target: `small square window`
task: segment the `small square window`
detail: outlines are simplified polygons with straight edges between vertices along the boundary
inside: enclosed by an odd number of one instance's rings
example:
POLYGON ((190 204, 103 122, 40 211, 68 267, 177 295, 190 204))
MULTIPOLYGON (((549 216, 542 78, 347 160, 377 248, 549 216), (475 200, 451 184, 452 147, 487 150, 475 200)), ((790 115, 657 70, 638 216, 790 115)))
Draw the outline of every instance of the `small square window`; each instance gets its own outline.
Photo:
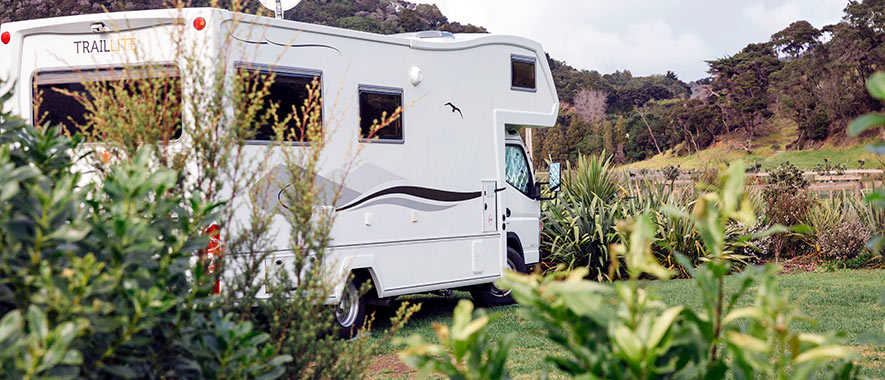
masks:
POLYGON ((535 59, 531 57, 515 56, 511 56, 511 87, 515 90, 521 90, 536 91, 535 59))
POLYGON ((402 113, 394 120, 381 128, 374 130, 388 118, 402 108, 402 89, 394 89, 360 86, 359 91, 359 108, 361 139, 368 141, 385 142, 404 142, 402 113))

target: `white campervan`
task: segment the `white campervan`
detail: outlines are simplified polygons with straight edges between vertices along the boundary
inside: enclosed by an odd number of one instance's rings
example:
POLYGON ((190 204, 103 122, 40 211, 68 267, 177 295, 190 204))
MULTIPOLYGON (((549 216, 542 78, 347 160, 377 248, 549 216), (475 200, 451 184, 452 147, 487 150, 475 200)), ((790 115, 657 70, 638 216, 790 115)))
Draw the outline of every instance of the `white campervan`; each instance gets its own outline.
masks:
MULTIPOLYGON (((170 76, 185 72, 168 43, 175 25, 188 25, 186 37, 201 44, 205 60, 230 59, 228 66, 277 74, 270 100, 299 104, 307 83, 319 78, 323 97, 341 96, 355 100, 339 120, 339 130, 330 139, 323 154, 320 175, 331 181, 345 164, 346 152, 355 142, 364 144, 359 163, 347 176, 335 212, 330 255, 339 258, 330 270, 341 278, 371 279, 375 291, 358 298, 354 284, 339 283, 326 302, 339 305, 338 319, 343 328, 361 325, 368 296, 381 301, 400 295, 446 289, 468 289, 485 305, 510 304, 512 298, 492 285, 505 268, 527 272, 539 262, 540 184, 534 180, 531 161, 517 132, 522 127, 547 127, 555 124, 559 103, 546 56, 540 44, 523 38, 488 34, 454 34, 433 31, 387 36, 204 8, 177 10, 155 10, 74 16, 0 24, 0 78, 16 84, 15 97, 5 106, 32 120, 33 88, 77 87, 84 76, 73 74, 101 68, 94 80, 109 80, 124 62, 159 66, 170 76), (375 140, 362 139, 372 119, 406 105, 400 118, 377 133, 375 140), (219 53, 224 43, 231 44, 230 54, 219 53)), ((59 124, 82 117, 82 106, 45 90, 41 112, 48 112, 48 119, 59 124)), ((267 268, 288 263, 285 221, 276 223, 278 252, 266 262, 267 268)), ((248 147, 259 158, 274 137, 273 131, 261 129, 248 147)), ((285 149, 300 149, 297 143, 285 149)))

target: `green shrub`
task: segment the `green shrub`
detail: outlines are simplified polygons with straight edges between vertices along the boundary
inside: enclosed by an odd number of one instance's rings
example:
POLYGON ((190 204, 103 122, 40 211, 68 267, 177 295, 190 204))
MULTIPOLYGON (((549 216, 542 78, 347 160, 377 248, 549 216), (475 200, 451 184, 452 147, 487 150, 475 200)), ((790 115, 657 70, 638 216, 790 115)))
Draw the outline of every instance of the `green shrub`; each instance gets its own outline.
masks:
MULTIPOLYGON (((877 234, 868 242, 867 246, 875 257, 880 260, 883 258, 882 251, 885 246, 885 230, 882 223, 882 213, 885 208, 885 188, 879 187, 866 196, 866 201, 871 207, 873 219, 876 223, 874 230, 877 234)), ((868 113, 852 121, 848 127, 848 135, 854 137, 874 128, 885 126, 885 114, 879 113, 868 113)), ((879 72, 870 77, 866 83, 867 90, 874 98, 880 101, 885 101, 885 73, 879 72)), ((885 344, 885 323, 880 331, 866 333, 863 341, 874 344, 885 344)), ((875 143, 867 146, 867 149, 872 151, 879 155, 885 154, 885 143, 881 138, 875 143)), ((879 306, 885 306, 885 291, 880 295, 879 306)))
MULTIPOLYGON (((323 196, 316 181, 320 154, 325 145, 318 97, 280 119, 263 101, 275 76, 227 70, 225 58, 210 62, 199 59, 204 48, 183 37, 188 25, 180 24, 173 35, 183 87, 189 89, 185 102, 163 89, 176 84, 160 79, 132 77, 119 86, 86 86, 87 94, 70 94, 88 110, 96 111, 86 117, 90 138, 99 144, 82 145, 58 135, 57 130, 29 128, 11 132, 13 118, 4 113, 1 137, 0 172, 5 180, 0 207, 0 255, 0 313, 11 326, 21 326, 26 335, 0 333, 0 340, 16 348, 28 343, 39 353, 50 341, 20 318, 34 306, 47 317, 49 330, 79 328, 64 357, 71 359, 47 367, 20 350, 2 351, 2 373, 27 375, 35 363, 44 375, 59 372, 84 379, 121 377, 199 379, 224 378, 362 378, 381 341, 371 344, 364 333, 349 343, 337 338, 334 308, 323 304, 337 279, 329 277, 324 265, 309 265, 314 260, 322 261, 329 244, 333 216, 314 212, 323 196), (260 123, 270 121, 278 132, 278 145, 297 128, 313 143, 303 149, 282 149, 282 156, 272 156, 272 145, 261 158, 245 154, 246 142, 260 123), (266 209, 253 199, 255 186, 272 166, 282 166, 293 182, 283 195, 298 200, 287 210, 266 209), (292 224, 288 247, 295 257, 290 267, 267 274, 267 281, 258 275, 273 252, 271 222, 278 215, 292 224), (169 150, 169 131, 180 123, 189 136, 169 150), (210 223, 221 227, 215 250, 206 250, 209 238, 203 235, 210 223), (71 169, 72 151, 77 151, 78 167, 92 165, 90 178, 82 178, 71 169), (273 292, 269 300, 251 301, 263 285, 273 292), (226 272, 218 295, 213 294, 213 286, 226 272), (169 112, 155 112, 164 105, 173 105, 169 112), (247 208, 248 218, 233 218, 247 208)), ((395 334, 417 307, 402 307, 393 319, 386 338, 395 334)), ((374 127, 378 130, 398 116, 398 112, 374 127)), ((238 26, 235 22, 224 30, 232 34, 238 26)), ((335 123, 329 122, 325 133, 333 133, 335 123)), ((317 85, 307 89, 317 95, 317 85)), ((134 64, 123 70, 139 70, 134 64)))
POLYGON ((847 220, 832 229, 817 230, 817 242, 821 253, 827 258, 831 260, 850 260, 864 253, 866 244, 872 236, 871 232, 864 227, 857 219, 847 220))
MULTIPOLYGON (((805 191, 810 184, 804 176, 804 172, 789 162, 785 162, 770 172, 769 176, 765 178, 762 196, 765 206, 765 218, 764 225, 771 225, 778 224, 788 226, 798 226, 806 221, 809 210, 813 205, 805 191)), ((773 257, 777 263, 783 256, 794 256, 808 251, 805 239, 795 233, 786 232, 768 237, 765 242, 764 258, 773 257)))
POLYGON ((804 176, 804 172, 794 165, 788 162, 784 162, 769 173, 768 177, 765 178, 765 187, 763 191, 764 198, 769 204, 779 195, 784 193, 795 194, 805 189, 809 186, 809 182, 804 176))
POLYGON ((800 235, 807 244, 814 247, 814 251, 820 254, 822 258, 831 261, 847 261, 863 255, 866 251, 865 244, 871 237, 875 227, 875 222, 869 222, 873 217, 867 204, 857 199, 854 194, 844 193, 837 196, 813 198, 814 205, 808 212, 803 223, 808 226, 808 230, 800 235))
MULTIPOLYGON (((576 378, 616 378, 625 379, 676 378, 813 378, 856 378, 856 372, 848 358, 852 357, 850 351, 833 343, 832 338, 800 333, 792 328, 795 321, 801 320, 799 313, 777 286, 776 277, 777 267, 749 268, 739 274, 741 286, 733 293, 727 295, 722 284, 733 263, 734 255, 728 251, 727 232, 731 224, 750 225, 755 221, 751 199, 743 191, 743 167, 735 165, 721 175, 717 191, 700 194, 690 214, 671 209, 666 212, 674 217, 693 219, 708 255, 703 265, 696 267, 682 256, 681 261, 698 286, 703 306, 699 313, 680 305, 668 307, 638 286, 637 278, 644 275, 667 279, 672 274, 654 259, 651 250, 656 228, 647 214, 619 227, 626 244, 615 246, 611 251, 625 259, 629 281, 608 285, 584 280, 586 272, 559 273, 544 277, 507 273, 501 286, 509 287, 520 304, 532 306, 521 311, 541 326, 552 342, 565 350, 566 356, 550 356, 546 359, 567 374, 576 378), (755 286, 757 292, 752 306, 738 308, 735 301, 755 286), (613 294, 617 301, 613 304, 608 301, 613 294)), ((738 244, 745 242, 752 236, 738 238, 738 244)), ((771 229, 756 236, 775 232, 771 229)))
POLYGON ((511 378, 505 364, 509 352, 515 340, 515 333, 507 334, 501 341, 494 342, 490 340, 487 331, 491 319, 483 310, 473 311, 473 304, 467 300, 461 300, 453 311, 453 323, 451 327, 436 323, 432 324, 440 344, 432 344, 425 342, 421 336, 416 334, 398 343, 408 345, 399 355, 400 359, 410 367, 418 370, 417 379, 423 379, 434 373, 440 373, 452 379, 473 380, 505 380, 511 378))
POLYGON ((840 176, 845 174, 846 167, 845 164, 839 163, 835 164, 831 164, 828 158, 824 158, 824 163, 815 165, 814 171, 819 175, 830 176, 840 176))
POLYGON ((149 169, 147 152, 138 152, 132 162, 112 169, 100 185, 78 186, 81 176, 71 171, 71 155, 77 141, 59 135, 58 129, 38 130, 4 112, 0 166, 5 180, 0 211, 0 312, 3 316, 0 338, 6 346, 20 349, 2 351, 2 372, 13 378, 56 376, 69 378, 146 377, 213 378, 203 371, 215 359, 225 372, 274 378, 282 374, 282 364, 292 359, 268 350, 266 333, 253 332, 250 323, 225 323, 242 336, 248 336, 259 355, 240 355, 235 362, 220 356, 205 359, 187 337, 186 331, 199 330, 204 342, 230 338, 230 334, 216 323, 230 319, 216 314, 211 320, 206 305, 211 304, 210 279, 201 263, 191 260, 208 241, 200 232, 213 218, 217 204, 207 204, 196 198, 187 199, 169 194, 179 175, 170 169, 149 169))
POLYGON ((771 195, 767 210, 767 216, 770 223, 790 226, 800 224, 807 220, 809 210, 812 206, 812 202, 805 193, 779 193, 781 194, 771 195))

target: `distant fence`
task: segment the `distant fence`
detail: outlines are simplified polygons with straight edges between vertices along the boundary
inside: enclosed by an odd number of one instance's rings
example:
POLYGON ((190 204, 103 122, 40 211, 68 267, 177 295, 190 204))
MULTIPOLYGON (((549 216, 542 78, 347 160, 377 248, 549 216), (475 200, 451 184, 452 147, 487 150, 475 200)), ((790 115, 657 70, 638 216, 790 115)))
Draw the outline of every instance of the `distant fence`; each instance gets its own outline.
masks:
MULTIPOLYGON (((885 180, 885 170, 871 170, 857 169, 839 172, 821 173, 810 171, 804 172, 804 177, 810 182, 809 191, 832 194, 840 192, 851 191, 859 196, 874 188, 882 187, 885 180)), ((697 172, 681 173, 673 183, 673 187, 682 188, 693 185, 703 173, 697 172)), ((631 173, 631 180, 647 180, 659 183, 669 184, 670 180, 660 172, 643 175, 631 173)), ((765 181, 770 173, 747 173, 747 183, 754 187, 764 187, 765 181)))

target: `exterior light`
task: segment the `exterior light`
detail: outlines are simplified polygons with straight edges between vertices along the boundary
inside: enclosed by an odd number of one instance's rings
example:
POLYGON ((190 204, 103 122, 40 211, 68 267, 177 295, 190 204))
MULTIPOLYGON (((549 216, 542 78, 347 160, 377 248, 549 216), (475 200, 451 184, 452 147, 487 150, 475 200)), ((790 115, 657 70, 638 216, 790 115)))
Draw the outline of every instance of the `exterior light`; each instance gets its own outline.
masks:
POLYGON ((194 20, 193 25, 196 30, 200 31, 204 29, 206 25, 206 20, 202 17, 198 17, 194 20))
POLYGON ((7 44, 10 42, 11 38, 11 36, 9 32, 7 31, 8 32, 3 32, 1 36, 0 34, 0 42, 1 40, 3 44, 7 44))
MULTIPOLYGON (((205 229, 204 234, 210 238, 206 248, 200 252, 200 257, 207 265, 206 267, 208 274, 213 274, 215 271, 220 269, 220 263, 223 255, 221 237, 221 228, 216 224, 212 224, 205 229)), ((214 282, 213 291, 214 294, 220 294, 221 282, 220 275, 217 275, 214 282)))

